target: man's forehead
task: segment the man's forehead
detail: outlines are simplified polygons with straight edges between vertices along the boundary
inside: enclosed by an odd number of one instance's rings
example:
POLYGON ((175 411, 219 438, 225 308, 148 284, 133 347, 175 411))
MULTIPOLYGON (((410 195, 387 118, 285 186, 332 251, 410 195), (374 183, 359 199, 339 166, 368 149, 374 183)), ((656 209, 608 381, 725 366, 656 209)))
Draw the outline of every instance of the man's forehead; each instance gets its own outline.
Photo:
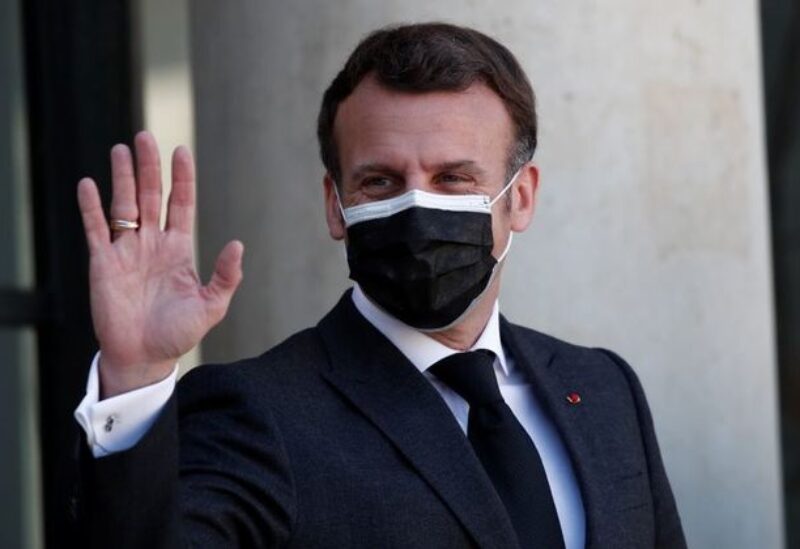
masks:
POLYGON ((462 91, 406 92, 389 89, 370 77, 361 82, 350 96, 339 105, 334 126, 334 133, 343 167, 347 164, 377 162, 384 157, 406 157, 410 154, 428 156, 430 162, 452 162, 462 160, 476 160, 475 154, 489 155, 504 154, 513 136, 512 121, 500 97, 482 82, 477 82, 462 91))

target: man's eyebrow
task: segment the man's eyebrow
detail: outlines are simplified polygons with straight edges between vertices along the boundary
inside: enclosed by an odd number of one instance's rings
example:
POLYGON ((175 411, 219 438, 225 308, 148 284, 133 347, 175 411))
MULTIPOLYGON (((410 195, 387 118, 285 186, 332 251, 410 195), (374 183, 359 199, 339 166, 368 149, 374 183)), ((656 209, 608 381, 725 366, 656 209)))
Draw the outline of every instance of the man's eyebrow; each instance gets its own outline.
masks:
MULTIPOLYGON (((478 176, 484 175, 485 171, 474 160, 455 160, 431 165, 430 169, 436 173, 454 170, 464 170, 478 176)), ((366 163, 356 167, 351 177, 352 181, 357 181, 365 175, 369 173, 380 173, 389 175, 395 177, 402 177, 402 172, 385 164, 377 163, 366 163)))
POLYGON ((473 160, 458 160, 456 161, 451 161, 433 165, 432 167, 435 172, 441 172, 455 170, 462 170, 467 171, 474 175, 484 175, 485 171, 473 160))
POLYGON ((350 179, 354 181, 358 181, 365 175, 369 173, 380 173, 389 175, 395 177, 402 177, 402 172, 385 164, 377 163, 366 163, 356 167, 350 179))

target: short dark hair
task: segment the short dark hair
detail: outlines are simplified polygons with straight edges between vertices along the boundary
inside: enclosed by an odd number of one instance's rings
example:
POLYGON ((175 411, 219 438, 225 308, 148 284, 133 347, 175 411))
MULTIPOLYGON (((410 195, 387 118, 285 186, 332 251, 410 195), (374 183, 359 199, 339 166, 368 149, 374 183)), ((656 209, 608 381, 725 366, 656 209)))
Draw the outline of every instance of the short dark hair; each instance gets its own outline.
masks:
POLYGON ((329 174, 340 185, 341 168, 334 132, 335 117, 339 106, 367 75, 374 75, 378 82, 390 89, 413 93, 422 93, 436 91, 463 91, 475 82, 482 82, 491 88, 502 100, 512 120, 515 132, 514 141, 507 162, 507 178, 514 173, 533 156, 537 143, 537 123, 534 92, 523 70, 511 52, 497 41, 473 29, 442 23, 426 23, 385 27, 370 34, 359 43, 324 94, 318 120, 317 131, 322 161, 329 174))

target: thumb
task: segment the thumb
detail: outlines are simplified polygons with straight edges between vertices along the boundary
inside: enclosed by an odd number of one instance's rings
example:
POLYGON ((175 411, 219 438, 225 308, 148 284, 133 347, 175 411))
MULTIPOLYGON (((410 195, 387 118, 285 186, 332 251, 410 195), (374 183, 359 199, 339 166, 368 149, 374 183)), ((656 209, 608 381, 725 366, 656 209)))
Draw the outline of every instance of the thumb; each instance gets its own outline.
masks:
POLYGON ((206 304, 206 311, 213 324, 217 323, 224 317, 234 293, 242 279, 242 261, 244 246, 240 241, 235 240, 228 243, 222 250, 217 258, 214 271, 210 281, 204 289, 206 304))

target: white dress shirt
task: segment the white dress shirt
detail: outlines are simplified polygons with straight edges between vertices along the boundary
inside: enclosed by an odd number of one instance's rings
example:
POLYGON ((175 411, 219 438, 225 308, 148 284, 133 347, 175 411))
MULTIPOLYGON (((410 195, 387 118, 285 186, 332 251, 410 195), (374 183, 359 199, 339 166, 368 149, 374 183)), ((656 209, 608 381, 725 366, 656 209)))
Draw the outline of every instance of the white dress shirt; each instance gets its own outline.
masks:
MULTIPOLYGON (((553 498, 567 549, 576 549, 585 547, 585 514, 578 484, 567 452, 557 430, 539 404, 525 375, 516 368, 512 357, 506 356, 500 338, 498 305, 495 303, 490 319, 477 341, 470 350, 487 349, 496 354, 495 370, 501 395, 534 442, 541 457, 553 498)), ((86 433, 88 442, 95 458, 132 448, 149 429, 173 392, 177 376, 177 364, 172 374, 160 382, 104 400, 99 401, 98 353, 94 358, 89 374, 86 395, 75 411, 75 417, 86 433)), ((457 394, 427 371, 434 363, 458 351, 450 348, 401 322, 373 304, 356 283, 353 290, 352 298, 357 310, 379 331, 392 342, 431 383, 441 395, 466 434, 469 405, 457 394)))
POLYGON ((102 457, 109 454, 126 450, 134 446, 143 436, 153 423, 173 392, 176 383, 178 368, 176 363, 173 372, 162 381, 103 400, 99 400, 99 377, 98 366, 100 355, 98 351, 93 360, 89 373, 85 395, 74 412, 75 418, 86 433, 88 443, 95 457, 102 457))

